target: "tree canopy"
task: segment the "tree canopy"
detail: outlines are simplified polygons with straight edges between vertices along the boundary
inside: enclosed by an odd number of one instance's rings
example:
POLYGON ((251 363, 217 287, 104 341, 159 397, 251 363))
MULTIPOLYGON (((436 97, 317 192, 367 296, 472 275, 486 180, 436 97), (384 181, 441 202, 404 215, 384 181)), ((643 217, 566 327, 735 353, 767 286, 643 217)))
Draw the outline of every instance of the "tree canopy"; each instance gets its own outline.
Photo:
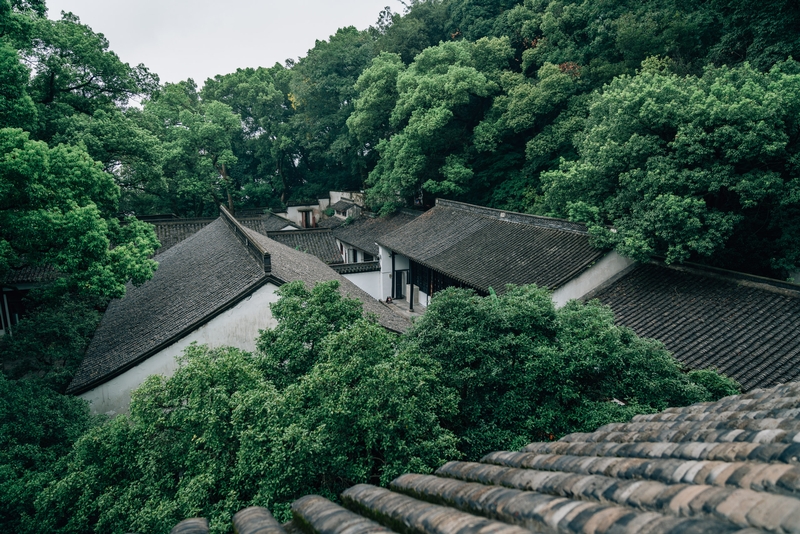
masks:
MULTIPOLYGON (((357 483, 385 484, 403 472, 427 473, 451 459, 476 460, 489 451, 516 448, 534 440, 544 440, 674 406, 718 398, 737 391, 736 384, 712 371, 685 373, 658 342, 638 338, 631 330, 614 326, 611 311, 595 303, 573 303, 555 311, 548 292, 532 286, 511 288, 502 296, 478 297, 470 290, 448 289, 436 295, 425 315, 403 336, 392 334, 362 314, 359 302, 343 298, 333 282, 309 289, 298 282, 285 285, 274 308, 277 329, 262 333, 254 355, 232 348, 190 345, 173 377, 152 376, 133 394, 129 415, 121 415, 101 425, 92 425, 73 398, 67 405, 78 411, 63 422, 71 433, 50 455, 54 458, 29 472, 15 471, 13 486, 20 496, 11 506, 25 510, 24 521, 13 523, 20 532, 167 531, 180 520, 197 515, 210 518, 212 532, 227 532, 232 514, 249 505, 267 506, 282 519, 287 519, 291 501, 315 492, 335 499, 343 489, 357 483)), ((5 422, 1 435, 31 441, 42 431, 34 419, 24 429, 5 422)), ((36 455, 48 452, 37 444, 36 455)))

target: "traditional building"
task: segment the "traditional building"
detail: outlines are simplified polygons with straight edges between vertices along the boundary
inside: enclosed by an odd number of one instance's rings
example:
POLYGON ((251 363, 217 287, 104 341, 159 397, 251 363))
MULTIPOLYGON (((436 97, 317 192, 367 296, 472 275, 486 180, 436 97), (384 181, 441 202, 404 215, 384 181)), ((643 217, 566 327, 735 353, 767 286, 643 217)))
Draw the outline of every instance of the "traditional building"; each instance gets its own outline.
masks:
POLYGON ((152 374, 171 375, 176 367, 175 358, 192 342, 254 350, 259 330, 275 326, 269 305, 277 300, 276 290, 282 284, 299 280, 310 286, 323 281, 338 280, 342 294, 362 301, 366 312, 375 314, 382 326, 394 331, 403 332, 410 324, 315 257, 289 247, 247 228, 221 207, 221 216, 192 235, 158 256, 159 267, 152 279, 139 287, 128 286, 126 296, 110 304, 91 342, 86 355, 67 392, 81 396, 90 402, 94 413, 119 413, 127 410, 131 391, 152 374))
POLYGON ((484 296, 492 290, 502 294, 507 284, 521 285, 534 283, 553 291, 553 300, 559 306, 574 298, 579 298, 634 263, 614 252, 603 251, 592 246, 585 225, 564 220, 509 212, 445 200, 437 199, 436 206, 400 228, 377 239, 381 264, 381 298, 407 299, 410 307, 417 305, 426 306, 435 293, 449 287, 469 287, 484 296))
MULTIPOLYGON (((234 532, 333 534, 473 534, 587 533, 707 534, 768 532, 785 534, 800 532, 800 384, 795 383, 682 408, 671 408, 657 414, 635 416, 631 422, 606 425, 590 433, 572 433, 557 441, 532 443, 520 451, 490 453, 478 462, 451 461, 430 474, 404 474, 384 488, 366 484, 355 485, 341 494, 341 505, 319 496, 306 496, 292 503, 292 521, 281 527, 264 508, 248 508, 233 516, 234 532)), ((181 522, 172 533, 203 534, 209 531, 206 520, 197 518, 181 522)))

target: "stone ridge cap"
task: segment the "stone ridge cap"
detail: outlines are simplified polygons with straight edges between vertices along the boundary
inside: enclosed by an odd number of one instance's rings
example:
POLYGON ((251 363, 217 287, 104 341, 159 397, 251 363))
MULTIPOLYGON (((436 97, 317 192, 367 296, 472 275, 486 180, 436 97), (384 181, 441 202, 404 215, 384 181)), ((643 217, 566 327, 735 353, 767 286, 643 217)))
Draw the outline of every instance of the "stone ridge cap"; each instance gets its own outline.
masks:
POLYGON ((436 206, 449 207, 453 208, 476 215, 487 217, 504 222, 520 223, 552 229, 576 233, 583 235, 588 235, 588 230, 584 224, 558 218, 527 214, 505 210, 485 207, 456 201, 436 198, 436 206))
POLYGON ((674 270, 740 284, 744 286, 756 288, 791 297, 800 297, 800 284, 771 278, 692 263, 675 264, 669 265, 664 262, 662 258, 657 258, 650 261, 651 264, 674 270))
POLYGON ((271 257, 269 252, 258 242, 250 238, 247 229, 222 205, 220 205, 220 216, 226 223, 240 242, 242 242, 250 253, 263 269, 268 275, 271 271, 271 257))

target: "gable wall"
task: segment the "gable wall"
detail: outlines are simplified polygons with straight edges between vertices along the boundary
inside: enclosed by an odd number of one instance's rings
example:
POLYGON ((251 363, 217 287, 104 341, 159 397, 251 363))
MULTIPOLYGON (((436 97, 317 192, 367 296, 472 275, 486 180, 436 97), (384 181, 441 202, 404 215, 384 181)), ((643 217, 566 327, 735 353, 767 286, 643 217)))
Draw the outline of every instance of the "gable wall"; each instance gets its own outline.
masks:
POLYGON ((250 351, 255 351, 255 342, 259 329, 274 328, 277 324, 271 313, 269 304, 278 300, 277 287, 271 283, 267 283, 235 306, 219 315, 201 327, 122 374, 80 395, 80 397, 90 402, 92 412, 113 415, 120 413, 127 413, 129 409, 131 394, 148 376, 156 374, 168 377, 173 375, 177 367, 176 358, 193 342, 200 344, 207 344, 212 347, 231 346, 250 351))

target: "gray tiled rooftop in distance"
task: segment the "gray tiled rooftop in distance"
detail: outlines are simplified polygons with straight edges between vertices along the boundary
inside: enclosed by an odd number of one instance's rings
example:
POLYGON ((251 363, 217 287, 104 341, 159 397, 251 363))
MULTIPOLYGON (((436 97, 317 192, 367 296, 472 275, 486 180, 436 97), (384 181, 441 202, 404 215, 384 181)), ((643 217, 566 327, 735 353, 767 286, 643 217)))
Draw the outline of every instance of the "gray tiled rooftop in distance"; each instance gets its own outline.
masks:
POLYGON ((451 461, 432 474, 404 474, 393 481, 388 489, 360 483, 341 494, 342 507, 318 496, 305 497, 293 504, 293 520, 285 525, 287 532, 300 529, 309 534, 340 534, 393 531, 405 534, 521 534, 530 532, 615 534, 620 533, 676 534, 681 533, 800 533, 800 383, 792 383, 720 400, 633 418, 630 422, 606 425, 591 433, 573 433, 557 441, 530 444, 519 452, 493 452, 478 462, 451 461))
POLYGON ((519 285, 534 283, 542 287, 556 289, 588 268, 603 256, 604 252, 591 246, 586 228, 579 224, 561 220, 502 211, 449 201, 437 200, 437 205, 403 227, 378 239, 378 243, 419 263, 484 292, 490 288, 502 292, 506 285, 511 283, 519 285))
POLYGON ((412 212, 403 211, 384 217, 370 217, 364 216, 346 225, 342 224, 333 229, 333 235, 341 241, 376 256, 380 253, 376 242, 385 235, 402 227, 415 219, 420 214, 412 212))
POLYGON ((617 323, 631 328, 640 336, 658 339, 680 361, 693 369, 713 367, 740 382, 746 390, 758 387, 768 387, 800 378, 800 286, 763 279, 755 283, 753 277, 733 274, 723 276, 709 270, 667 267, 659 264, 643 264, 609 285, 588 296, 610 306, 614 312, 617 323))
POLYGON ((271 231, 266 234, 268 237, 289 247, 315 256, 327 264, 332 264, 343 263, 342 257, 336 244, 336 240, 329 229, 312 229, 311 230, 271 231))

